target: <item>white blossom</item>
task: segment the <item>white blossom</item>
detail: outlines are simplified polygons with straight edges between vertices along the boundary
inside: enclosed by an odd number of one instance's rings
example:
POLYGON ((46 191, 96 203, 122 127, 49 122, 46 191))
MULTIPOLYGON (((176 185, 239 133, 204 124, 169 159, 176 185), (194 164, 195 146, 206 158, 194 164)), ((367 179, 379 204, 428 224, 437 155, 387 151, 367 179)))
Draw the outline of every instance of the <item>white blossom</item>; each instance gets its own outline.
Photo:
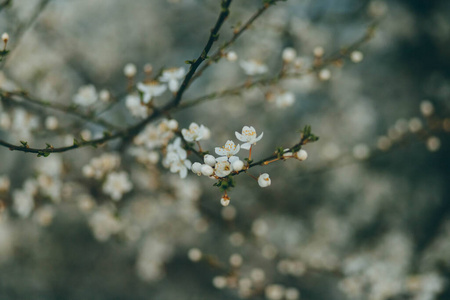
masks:
POLYGON ((97 103, 98 97, 97 92, 95 86, 91 85, 88 85, 80 87, 76 95, 74 95, 73 100, 75 104, 82 106, 88 106, 93 105, 96 101, 97 103))
POLYGON ((174 130, 178 127, 178 123, 174 120, 163 119, 158 125, 151 124, 147 125, 145 129, 133 140, 136 145, 144 145, 150 150, 161 147, 167 145, 170 140, 174 137, 174 130))
POLYGON ((232 169, 231 164, 227 161, 221 161, 217 162, 214 169, 215 171, 215 175, 219 177, 225 177, 229 175, 232 171, 232 169))
POLYGON ((105 183, 103 185, 103 193, 110 195, 113 200, 117 201, 121 199, 123 195, 131 190, 133 186, 129 178, 127 173, 122 171, 123 172, 112 172, 107 175, 105 183))
POLYGON ((262 139, 263 135, 263 133, 260 134, 262 135, 257 136, 255 129, 251 126, 244 126, 242 130, 242 134, 235 132, 236 137, 239 141, 246 142, 240 146, 243 147, 241 148, 248 150, 250 149, 252 145, 255 145, 258 141, 262 139))
POLYGON ((232 156, 233 156, 238 153, 240 149, 240 145, 238 145, 236 146, 234 142, 230 140, 228 140, 223 147, 216 147, 215 150, 216 154, 220 155, 221 156, 225 156, 225 158, 218 158, 216 159, 217 161, 230 158, 232 156))
POLYGON ((98 157, 92 158, 88 165, 85 165, 82 170, 85 177, 93 177, 96 179, 101 179, 107 173, 118 167, 120 164, 120 158, 117 154, 111 153, 105 153, 98 157))
POLYGON ((128 109, 133 116, 144 119, 148 116, 148 107, 142 104, 139 96, 134 94, 126 96, 125 104, 128 109))
POLYGON ((200 176, 202 174, 201 170, 202 166, 203 165, 197 162, 194 162, 191 167, 191 171, 196 174, 200 176))
POLYGON ((179 80, 183 78, 185 76, 186 72, 185 68, 183 67, 179 67, 181 68, 172 68, 164 70, 161 77, 158 79, 162 82, 167 82, 169 87, 170 92, 177 92, 180 86, 179 80))
POLYGON ((29 216, 33 210, 35 205, 34 203, 34 199, 33 195, 25 190, 17 190, 13 192, 13 207, 14 209, 20 217, 25 218, 29 216))
POLYGON ((239 62, 241 67, 248 76, 260 75, 268 72, 268 67, 260 61, 256 60, 243 60, 239 62))
POLYGON ((129 64, 126 64, 123 71, 125 76, 128 77, 134 77, 136 75, 137 69, 135 65, 131 63, 127 63, 129 64))
POLYGON ((211 155, 207 154, 204 157, 204 163, 212 167, 215 166, 216 162, 217 162, 215 157, 211 155))
POLYGON ((111 235, 117 233, 122 229, 122 225, 118 219, 116 218, 111 210, 105 207, 102 207, 96 211, 92 214, 89 220, 89 224, 93 232, 96 239, 103 242, 109 239, 111 235))
POLYGON ((285 92, 278 94, 275 100, 276 105, 279 107, 283 108, 292 106, 295 100, 295 95, 291 92, 285 92))
POLYGON ((10 179, 5 175, 1 176, 0 177, 0 193, 4 192, 8 192, 8 191, 10 187, 10 179))
POLYGON ((176 138, 174 142, 168 145, 167 149, 167 153, 163 161, 163 165, 168 168, 169 168, 172 173, 179 173, 181 178, 186 178, 188 169, 191 169, 191 161, 187 159, 187 154, 185 150, 181 146, 181 138, 176 138))
POLYGON ((301 161, 303 161, 307 159, 308 155, 306 151, 302 149, 297 152, 293 154, 294 157, 301 161))
POLYGON ((224 195, 221 199, 220 201, 221 205, 225 207, 229 205, 230 201, 230 198, 226 195, 224 195))
POLYGON ((296 58, 297 54, 296 50, 295 49, 291 47, 288 47, 284 49, 282 53, 282 57, 283 61, 287 63, 291 63, 296 58))
POLYGON ((189 129, 182 129, 182 134, 185 140, 189 142, 198 141, 209 137, 210 136, 209 129, 202 125, 199 126, 197 123, 194 122, 190 124, 189 129))
POLYGON ((200 261, 202 257, 202 253, 200 249, 196 248, 193 248, 188 251, 188 257, 191 261, 196 262, 200 261))
POLYGON ((259 186, 263 188, 271 185, 271 180, 269 176, 270 175, 266 173, 262 173, 258 178, 258 182, 259 186))
POLYGON ((361 62, 363 60, 364 56, 362 52, 358 51, 354 51, 350 54, 350 58, 352 62, 357 63, 361 62))
POLYGON ((157 81, 152 81, 149 83, 143 83, 139 82, 137 85, 137 89, 143 93, 143 102, 146 104, 150 103, 153 98, 161 95, 165 92, 167 88, 166 86, 161 84, 157 81))
POLYGON ((241 171, 244 167, 244 162, 238 159, 238 160, 233 161, 231 165, 232 165, 233 172, 234 171, 238 172, 241 171))
POLYGON ((201 169, 201 173, 205 176, 210 176, 214 174, 214 169, 210 166, 206 164, 202 165, 201 169))
POLYGON ((6 32, 4 32, 1 37, 2 41, 6 44, 8 42, 9 38, 9 34, 6 32))
POLYGON ((237 52, 231 51, 226 54, 226 59, 231 62, 233 62, 237 61, 238 57, 236 53, 237 52))
POLYGON ((45 125, 46 129, 51 130, 55 130, 57 129, 59 124, 58 119, 54 116, 48 116, 45 120, 45 125))
POLYGON ((331 73, 329 69, 323 69, 321 70, 320 70, 318 75, 320 80, 325 81, 329 80, 331 77, 331 73))

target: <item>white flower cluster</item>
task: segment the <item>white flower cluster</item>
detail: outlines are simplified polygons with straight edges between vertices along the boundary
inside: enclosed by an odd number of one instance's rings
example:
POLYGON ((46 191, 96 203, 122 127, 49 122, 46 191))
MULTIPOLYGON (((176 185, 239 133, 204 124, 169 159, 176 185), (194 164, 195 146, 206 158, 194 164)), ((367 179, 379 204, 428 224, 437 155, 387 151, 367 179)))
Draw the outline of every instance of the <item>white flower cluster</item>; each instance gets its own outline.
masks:
POLYGON ((73 100, 74 103, 81 106, 90 106, 97 102, 98 98, 98 95, 95 86, 91 85, 87 85, 80 87, 77 93, 77 94, 74 95, 73 100))
POLYGON ((169 142, 174 136, 174 131, 178 130, 178 121, 174 120, 163 119, 158 125, 149 124, 146 127, 134 140, 134 144, 138 146, 144 145, 148 150, 152 150, 166 146, 169 142))
POLYGON ((92 230, 94 235, 97 240, 103 242, 109 240, 110 236, 117 233, 122 229, 122 225, 120 221, 114 216, 114 212, 109 209, 108 207, 104 206, 95 211, 89 218, 89 224, 92 230))
POLYGON ((251 76, 260 75, 264 74, 268 72, 268 67, 262 62, 261 61, 252 59, 253 60, 244 60, 240 61, 240 65, 241 67, 244 71, 246 75, 251 76))
MULTIPOLYGON (((234 132, 239 141, 244 142, 242 145, 237 145, 231 140, 227 141, 224 146, 215 148, 215 153, 220 156, 218 158, 208 154, 204 156, 204 164, 197 162, 193 163, 191 168, 192 172, 200 176, 201 175, 217 178, 222 178, 227 176, 234 172, 238 172, 244 169, 244 162, 236 155, 241 149, 250 150, 252 146, 262 139, 263 133, 261 135, 257 136, 255 129, 251 126, 243 126, 242 133, 234 132)), ((191 123, 189 130, 183 129, 182 133, 184 138, 189 141, 196 141, 201 139, 204 134, 206 131, 209 138, 209 130, 204 127, 203 125, 199 126, 195 123, 191 123)))
POLYGON ((110 153, 105 153, 98 157, 92 158, 89 163, 82 168, 82 171, 85 177, 99 179, 101 179, 108 173, 120 166, 120 157, 118 154, 110 153))
POLYGON ((132 190, 133 186, 127 173, 123 171, 115 171, 120 165, 120 156, 112 153, 105 153, 99 157, 91 159, 90 163, 84 166, 82 170, 84 175, 89 178, 94 178, 98 180, 104 180, 103 187, 103 192, 108 195, 114 200, 117 201, 121 199, 124 194, 132 190))
POLYGON ((192 122, 194 123, 191 123, 188 129, 182 129, 182 134, 184 139, 189 142, 196 142, 202 140, 209 139, 210 137, 210 130, 206 127, 204 125, 200 125, 200 126, 196 123, 192 122))
POLYGON ((16 135, 17 135, 19 139, 29 141, 33 138, 32 132, 39 128, 39 120, 37 116, 31 114, 25 110, 21 108, 17 108, 12 111, 11 115, 6 112, 0 112, 0 127, 6 131, 10 131, 16 135))
POLYGON ((138 147, 134 147, 130 149, 130 154, 134 156, 140 162, 148 166, 156 164, 159 160, 159 154, 155 150, 161 148, 166 147, 173 138, 175 136, 175 132, 178 128, 178 122, 173 119, 169 120, 164 118, 158 125, 151 124, 147 125, 145 129, 134 139, 134 144, 138 147))
POLYGON ((37 181, 33 179, 27 179, 23 185, 22 190, 14 190, 12 195, 13 197, 13 207, 16 212, 19 216, 23 218, 27 218, 32 212, 35 206, 34 198, 38 191, 37 181))
MULTIPOLYGON (((150 112, 149 108, 154 98, 162 95, 166 91, 168 87, 171 92, 176 93, 180 86, 180 80, 186 75, 186 70, 183 66, 179 68, 172 68, 164 70, 158 80, 154 80, 147 82, 140 82, 136 84, 137 89, 142 95, 142 101, 140 96, 136 94, 129 94, 126 98, 125 102, 127 107, 132 115, 139 118, 146 118, 150 112)), ((136 73, 136 67, 129 63, 124 70, 126 76, 130 78, 134 77, 136 73)))
POLYGON ((179 173, 181 178, 186 178, 188 169, 190 169, 192 164, 190 160, 187 159, 187 152, 181 146, 181 138, 176 138, 173 143, 169 144, 167 147, 167 153, 165 157, 162 162, 164 167, 169 168, 172 173, 179 173))

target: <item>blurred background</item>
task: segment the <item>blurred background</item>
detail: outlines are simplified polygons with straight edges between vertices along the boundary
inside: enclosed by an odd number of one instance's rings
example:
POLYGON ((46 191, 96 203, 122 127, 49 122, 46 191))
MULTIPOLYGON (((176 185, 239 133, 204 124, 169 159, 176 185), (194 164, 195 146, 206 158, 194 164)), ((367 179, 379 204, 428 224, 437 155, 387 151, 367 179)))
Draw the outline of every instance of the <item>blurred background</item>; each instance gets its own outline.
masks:
MULTIPOLYGON (((450 1, 429 1, 291 0, 270 7, 228 50, 237 52, 238 62, 224 59, 213 65, 183 94, 185 102, 212 92, 226 90, 249 80, 238 63, 243 60, 258 59, 270 69, 262 78, 274 76, 282 66, 282 51, 287 47, 295 48, 302 69, 313 64, 316 51, 323 51, 325 57, 353 44, 366 34, 367 28, 377 22, 374 37, 358 48, 357 54, 304 76, 284 80, 269 86, 258 85, 233 96, 224 97, 171 114, 186 129, 192 121, 209 127, 212 137, 201 146, 211 151, 236 135, 246 125, 254 126, 258 134, 264 131, 264 138, 253 148, 252 157, 256 160, 270 155, 278 147, 290 147, 299 141, 299 130, 309 123, 320 141, 303 147, 309 153, 306 161, 289 160, 251 169, 252 175, 269 172, 273 185, 262 190, 250 176, 238 175, 235 188, 229 192, 231 204, 225 208, 220 205, 221 194, 210 179, 190 173, 185 180, 163 168, 160 163, 143 163, 113 142, 96 149, 89 147, 41 158, 0 147, 0 299, 368 299, 379 300, 414 299, 419 300, 450 299, 450 158, 449 154, 450 110, 450 1), (117 168, 128 173, 134 188, 117 203, 102 191, 102 181, 83 177, 82 168, 105 153, 112 153, 117 168), (296 101, 287 108, 274 99, 284 92, 294 93, 296 101)), ((166 68, 187 66, 184 61, 198 57, 220 12, 218 1, 182 0, 0 1, 0 31, 9 33, 8 49, 12 52, 1 62, 0 85, 1 91, 21 90, 51 103, 70 105, 81 86, 92 85, 111 94, 109 103, 97 103, 89 111, 98 112, 113 104, 101 117, 121 127, 138 122, 127 110, 124 100, 129 82, 122 72, 128 62, 137 65, 136 83, 145 79, 144 64, 152 64, 154 72, 166 68)), ((23 139, 38 148, 46 142, 59 146, 80 136, 87 139, 103 134, 103 128, 56 111, 2 96, 0 108, 0 138, 15 143, 23 139), (48 116, 58 118, 58 129, 48 125, 48 116)), ((263 5, 261 0, 234 0, 214 50, 232 36, 233 32, 263 5)), ((168 92, 155 101, 163 103, 172 97, 168 92)), ((238 155, 243 159, 247 154, 243 149, 238 155)))

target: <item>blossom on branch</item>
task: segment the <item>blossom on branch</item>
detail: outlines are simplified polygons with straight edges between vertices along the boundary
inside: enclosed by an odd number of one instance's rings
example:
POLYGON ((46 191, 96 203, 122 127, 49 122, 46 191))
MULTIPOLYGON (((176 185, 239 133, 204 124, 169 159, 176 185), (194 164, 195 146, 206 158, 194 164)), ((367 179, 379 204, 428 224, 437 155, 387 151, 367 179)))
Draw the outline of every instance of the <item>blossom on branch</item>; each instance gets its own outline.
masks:
POLYGON ((186 72, 185 68, 183 67, 179 67, 181 68, 172 68, 164 70, 161 77, 158 79, 162 82, 167 82, 169 87, 170 92, 177 92, 180 86, 179 80, 180 80, 185 76, 186 72))
POLYGON ((216 159, 217 161, 222 160, 227 160, 231 157, 238 153, 240 149, 240 145, 234 145, 236 144, 232 141, 230 140, 229 139, 223 147, 216 147, 215 150, 216 154, 217 154, 225 157, 220 157, 216 159))
POLYGON ((95 86, 91 85, 88 85, 80 87, 76 95, 74 95, 73 100, 75 104, 82 106, 89 106, 94 104, 98 99, 97 91, 96 90, 95 86))
POLYGON ((126 106, 132 115, 139 118, 143 119, 147 117, 148 115, 148 107, 142 104, 140 99, 137 95, 133 94, 127 96, 125 102, 126 106))
POLYGON ((130 191, 134 187, 130 180, 127 173, 123 171, 120 172, 113 172, 108 174, 105 182, 103 185, 103 193, 110 195, 113 200, 118 201, 122 198, 124 194, 130 191))
POLYGON ((166 156, 163 161, 163 165, 167 168, 169 168, 172 173, 179 173, 181 178, 186 178, 188 169, 191 169, 191 165, 192 165, 191 161, 187 159, 187 153, 181 146, 181 138, 176 138, 175 141, 167 146, 167 152, 166 156))
POLYGON ((258 182, 259 186, 263 188, 271 185, 271 180, 268 173, 262 173, 258 178, 258 182))
POLYGON ((194 122, 190 124, 189 129, 182 129, 182 134, 185 140, 189 142, 198 141, 202 140, 203 139, 208 139, 210 136, 210 132, 208 128, 203 125, 198 126, 198 124, 194 122))
POLYGON ((167 88, 166 86, 161 84, 157 81, 153 81, 149 83, 141 83, 141 82, 137 84, 137 89, 143 93, 143 102, 146 104, 150 103, 153 98, 161 95, 165 92, 167 88))
POLYGON ((263 133, 261 133, 258 137, 254 128, 255 127, 249 126, 244 126, 242 130, 242 134, 235 132, 236 138, 240 141, 245 143, 241 145, 242 148, 248 150, 250 149, 252 145, 255 145, 258 141, 262 139, 263 135, 263 133))
POLYGON ((243 60, 239 62, 241 67, 248 76, 261 75, 268 72, 268 67, 260 61, 256 60, 243 60))

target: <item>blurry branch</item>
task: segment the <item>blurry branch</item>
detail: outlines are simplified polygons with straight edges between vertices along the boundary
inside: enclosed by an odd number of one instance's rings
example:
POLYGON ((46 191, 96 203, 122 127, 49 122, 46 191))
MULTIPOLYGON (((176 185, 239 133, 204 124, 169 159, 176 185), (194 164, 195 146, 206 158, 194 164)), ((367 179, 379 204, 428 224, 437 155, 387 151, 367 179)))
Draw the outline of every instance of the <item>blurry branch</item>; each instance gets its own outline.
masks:
MULTIPOLYGON (((216 62, 217 62, 221 59, 223 54, 223 50, 224 50, 233 44, 241 35, 245 31, 250 28, 254 21, 260 17, 270 6, 267 2, 245 22, 239 29, 234 31, 232 38, 223 44, 219 49, 214 52, 208 60, 206 64, 201 67, 192 79, 192 81, 201 76, 206 69, 211 65, 216 62)), ((275 4, 275 3, 284 0, 274 0, 271 4, 275 4)))
POLYGON ((278 83, 280 80, 288 78, 299 78, 316 72, 328 65, 341 62, 345 58, 353 51, 359 48, 371 39, 374 35, 377 23, 375 23, 369 26, 365 34, 359 39, 347 47, 346 47, 315 63, 312 67, 301 72, 286 73, 282 71, 274 77, 261 79, 245 83, 229 89, 208 94, 186 102, 181 104, 173 110, 180 110, 195 106, 207 101, 215 100, 227 96, 240 94, 245 90, 255 86, 267 86, 278 83))
POLYGON ((191 66, 180 87, 173 100, 172 101, 174 106, 177 106, 180 102, 182 98, 183 94, 188 87, 195 72, 202 62, 208 58, 208 54, 214 42, 218 40, 219 36, 219 31, 221 27, 227 18, 230 12, 229 7, 232 1, 233 0, 222 0, 221 5, 221 12, 217 20, 215 25, 212 29, 208 40, 205 46, 200 55, 197 59, 192 61, 188 61, 191 65, 191 66))
POLYGON ((447 121, 450 125, 450 118, 444 118, 440 119, 435 117, 433 118, 427 118, 427 127, 420 130, 418 132, 402 134, 397 140, 393 140, 391 145, 386 149, 381 149, 376 145, 372 145, 369 152, 371 154, 366 158, 356 158, 351 152, 339 155, 339 157, 315 167, 312 167, 307 170, 307 174, 295 177, 298 178, 314 175, 319 175, 339 168, 362 163, 370 162, 379 158, 388 156, 397 151, 407 148, 416 147, 420 145, 427 144, 428 138, 429 138, 437 134, 450 134, 450 126, 445 124, 447 121))
MULTIPOLYGON (((42 12, 43 12, 50 0, 41 0, 40 2, 27 22, 24 22, 20 24, 12 35, 11 35, 15 42, 12 48, 9 49, 10 52, 17 48, 25 33, 33 24, 42 12)), ((2 65, 0 65, 1 69, 2 65)))
MULTIPOLYGON (((122 149, 138 134, 144 129, 147 124, 173 111, 179 107, 182 97, 193 77, 197 69, 203 61, 207 59, 207 56, 213 44, 218 38, 218 33, 229 14, 229 7, 232 0, 222 0, 221 5, 221 11, 215 25, 212 30, 208 40, 199 57, 195 60, 190 62, 191 66, 180 87, 173 99, 161 108, 154 108, 153 113, 145 119, 138 123, 125 129, 116 131, 115 133, 105 132, 103 137, 86 141, 84 140, 80 141, 74 140, 73 145, 69 146, 56 148, 48 144, 46 148, 31 148, 26 141, 21 141, 21 146, 16 145, 0 140, 0 145, 8 148, 12 151, 14 150, 29 153, 36 153, 40 156, 47 156, 53 153, 59 153, 87 146, 91 146, 96 147, 106 142, 120 138, 123 139, 122 149)), ((273 0, 264 4, 264 9, 260 9, 249 21, 249 24, 255 20, 266 8, 280 0, 273 0)), ((269 84, 274 83, 279 80, 281 75, 274 78, 254 82, 252 85, 261 84, 269 84)), ((111 125, 105 121, 89 116, 76 113, 81 118, 89 119, 91 121, 111 125)), ((231 43, 238 38, 243 31, 249 27, 244 26, 238 35, 233 36, 231 43)), ((203 102, 205 100, 187 104, 180 108, 186 108, 203 102)), ((44 102, 33 99, 35 104, 46 106, 51 105, 44 102)), ((40 7, 43 8, 50 0, 42 0, 40 7)), ((69 112, 66 106, 58 106, 58 109, 69 112)), ((329 61, 325 61, 323 65, 335 61, 335 58, 329 61)), ((238 87, 241 89, 248 87, 248 83, 242 87, 238 87)), ((313 71, 319 69, 319 67, 315 67, 313 71)), ((287 75, 280 73, 285 77, 287 75)), ((354 46, 357 47, 358 43, 354 46)), ((346 48, 351 49, 352 47, 346 48)), ((221 96, 216 94, 213 95, 221 96)))
POLYGON ((12 3, 12 0, 5 0, 1 2, 0 5, 0 12, 6 7, 12 3))
POLYGON ((120 129, 115 125, 110 123, 102 119, 96 117, 94 112, 87 114, 78 111, 76 106, 68 106, 61 104, 56 103, 42 100, 34 98, 30 96, 24 91, 16 91, 10 92, 0 89, 0 98, 8 100, 13 101, 17 103, 24 101, 44 108, 48 108, 54 110, 64 113, 72 115, 88 122, 102 126, 107 129, 120 129))
POLYGON ((249 161, 249 164, 247 168, 242 170, 238 172, 232 173, 233 176, 246 171, 246 170, 256 166, 264 166, 276 161, 281 160, 285 160, 289 158, 296 158, 295 153, 299 151, 305 145, 316 141, 320 138, 311 133, 311 126, 305 126, 301 133, 299 142, 291 147, 286 149, 279 148, 271 155, 265 158, 255 162, 249 161))
MULTIPOLYGON (((167 104, 161 109, 155 109, 151 115, 139 123, 127 129, 119 131, 113 134, 107 133, 101 138, 95 139, 88 141, 78 141, 74 140, 74 144, 66 147, 55 148, 48 144, 46 148, 31 148, 26 141, 21 141, 22 146, 16 145, 0 140, 0 145, 8 148, 12 151, 14 150, 29 153, 36 153, 40 156, 47 156, 54 153, 64 152, 86 146, 97 146, 113 139, 123 138, 125 143, 129 141, 135 136, 149 123, 159 117, 164 113, 177 106, 181 100, 183 94, 196 70, 207 57, 207 55, 213 44, 218 38, 218 33, 229 14, 229 7, 232 0, 222 0, 221 5, 221 11, 215 25, 212 30, 208 40, 205 46, 197 60, 191 62, 191 67, 182 84, 179 90, 172 101, 167 104)), ((49 0, 42 0, 40 7, 43 9, 49 0)))

